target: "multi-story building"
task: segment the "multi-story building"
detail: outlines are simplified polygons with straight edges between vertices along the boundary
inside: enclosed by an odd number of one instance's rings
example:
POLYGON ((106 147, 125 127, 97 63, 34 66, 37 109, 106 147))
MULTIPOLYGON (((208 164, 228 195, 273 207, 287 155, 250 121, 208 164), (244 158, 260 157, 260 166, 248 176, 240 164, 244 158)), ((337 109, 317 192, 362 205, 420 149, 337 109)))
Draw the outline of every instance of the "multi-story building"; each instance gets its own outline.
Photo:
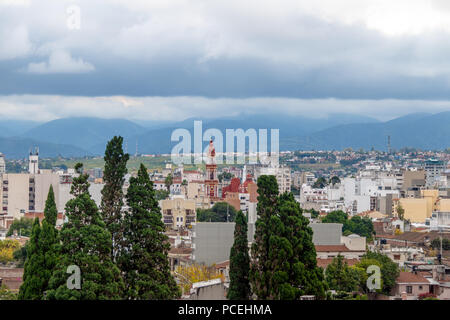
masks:
POLYGON ((264 175, 271 175, 275 176, 278 184, 278 188, 280 193, 289 192, 291 191, 291 169, 286 166, 260 166, 255 168, 255 179, 257 180, 259 176, 264 175))
POLYGON ((6 166, 5 157, 1 152, 0 154, 0 175, 1 175, 5 173, 6 173, 6 166))
POLYGON ((440 179, 441 175, 444 171, 445 170, 445 166, 444 161, 439 160, 435 159, 431 159, 425 162, 426 183, 426 187, 431 188, 438 186, 440 179))
POLYGON ((165 225, 169 228, 176 230, 188 227, 196 221, 196 204, 194 200, 188 200, 181 197, 175 197, 172 199, 160 200, 159 205, 162 211, 162 218, 165 225))

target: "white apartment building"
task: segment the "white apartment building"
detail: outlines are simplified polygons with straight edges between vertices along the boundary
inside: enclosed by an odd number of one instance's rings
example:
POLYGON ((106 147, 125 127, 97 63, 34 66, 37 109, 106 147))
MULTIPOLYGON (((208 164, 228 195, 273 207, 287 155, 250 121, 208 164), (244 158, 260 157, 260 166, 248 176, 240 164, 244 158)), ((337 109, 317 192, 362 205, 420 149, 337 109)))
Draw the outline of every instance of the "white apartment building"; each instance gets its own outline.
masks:
POLYGON ((264 175, 271 175, 275 176, 278 184, 279 192, 282 193, 291 191, 291 171, 289 167, 281 166, 259 166, 255 168, 255 179, 257 180, 259 176, 264 175))

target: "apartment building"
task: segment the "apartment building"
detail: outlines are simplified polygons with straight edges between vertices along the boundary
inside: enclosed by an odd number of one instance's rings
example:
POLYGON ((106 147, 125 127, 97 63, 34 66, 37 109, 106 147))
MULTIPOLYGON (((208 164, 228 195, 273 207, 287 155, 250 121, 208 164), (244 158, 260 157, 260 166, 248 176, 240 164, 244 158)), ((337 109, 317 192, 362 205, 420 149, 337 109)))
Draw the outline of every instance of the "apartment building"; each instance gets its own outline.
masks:
POLYGON ((162 218, 165 225, 169 228, 176 230, 183 228, 188 227, 196 221, 196 205, 195 200, 191 200, 185 199, 181 197, 175 197, 172 199, 161 200, 159 203, 162 213, 162 218))

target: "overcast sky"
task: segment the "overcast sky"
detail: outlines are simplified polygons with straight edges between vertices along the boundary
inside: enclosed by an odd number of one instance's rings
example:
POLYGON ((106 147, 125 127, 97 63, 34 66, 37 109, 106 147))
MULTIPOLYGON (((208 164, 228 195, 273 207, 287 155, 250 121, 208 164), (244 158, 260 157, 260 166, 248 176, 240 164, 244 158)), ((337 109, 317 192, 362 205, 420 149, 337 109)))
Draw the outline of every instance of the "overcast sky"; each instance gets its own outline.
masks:
POLYGON ((437 112, 450 110, 450 0, 308 0, 278 1, 252 0, 196 0, 0 0, 0 117, 43 121, 68 116, 88 116, 156 120, 181 120, 188 117, 229 115, 241 112, 277 112, 318 116, 333 112, 347 112, 364 114, 382 119, 388 119, 412 112, 437 112))

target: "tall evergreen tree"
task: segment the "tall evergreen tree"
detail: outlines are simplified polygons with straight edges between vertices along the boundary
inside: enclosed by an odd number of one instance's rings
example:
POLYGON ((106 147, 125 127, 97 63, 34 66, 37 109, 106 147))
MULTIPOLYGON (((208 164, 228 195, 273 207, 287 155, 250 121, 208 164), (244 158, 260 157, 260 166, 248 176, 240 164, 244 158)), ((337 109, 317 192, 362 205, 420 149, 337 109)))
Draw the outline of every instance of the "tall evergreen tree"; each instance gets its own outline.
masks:
POLYGON ((325 298, 325 285, 323 277, 323 270, 317 266, 315 249, 312 239, 312 230, 308 225, 308 221, 302 214, 302 210, 290 192, 277 196, 273 192, 277 190, 275 177, 262 176, 258 181, 258 190, 259 196, 258 201, 262 200, 263 209, 258 202, 258 213, 264 219, 261 223, 256 225, 255 242, 252 248, 253 265, 251 272, 251 278, 255 293, 258 299, 273 299, 290 300, 299 299, 301 295, 314 295, 319 299, 325 298))
POLYGON ((68 201, 65 209, 68 219, 60 232, 61 250, 58 262, 49 283, 50 289, 47 293, 47 299, 70 300, 120 299, 123 288, 123 282, 118 267, 112 262, 111 255, 112 245, 111 234, 106 228, 96 205, 89 193, 88 175, 82 173, 82 164, 78 163, 75 168, 79 176, 74 178, 70 193, 75 197, 68 201), (66 272, 71 265, 79 266, 81 273, 81 289, 70 289, 67 285, 67 281, 70 275, 66 272))
POLYGON ((103 176, 103 180, 105 184, 102 190, 101 212, 105 223, 112 236, 113 244, 113 249, 111 253, 114 262, 120 248, 120 243, 123 236, 122 209, 124 203, 123 186, 127 169, 126 165, 129 158, 129 154, 125 154, 122 146, 123 142, 123 138, 119 136, 114 136, 107 144, 104 158, 105 164, 103 176))
POLYGON ((29 299, 38 300, 43 298, 45 292, 48 288, 48 284, 57 262, 58 254, 58 246, 56 225, 57 215, 57 210, 53 188, 52 184, 49 189, 44 211, 44 219, 42 222, 42 227, 39 227, 39 223, 35 221, 33 228, 35 232, 32 244, 27 247, 33 252, 27 253, 27 260, 29 259, 31 263, 25 263, 24 280, 19 292, 19 299, 29 299))
POLYGON ((230 286, 226 297, 231 300, 249 300, 251 293, 250 289, 249 276, 250 263, 247 233, 248 232, 247 219, 241 211, 238 211, 235 220, 234 243, 230 252, 230 286))
POLYGON ((270 267, 269 254, 270 222, 270 218, 274 213, 276 206, 278 191, 278 185, 275 177, 273 176, 262 175, 257 179, 258 195, 257 212, 258 218, 255 224, 255 230, 254 241, 251 248, 251 253, 252 259, 250 277, 253 293, 260 299, 269 299, 269 278, 271 270, 270 267))
POLYGON ((145 166, 141 164, 137 177, 131 177, 126 197, 129 209, 125 212, 124 221, 125 226, 123 247, 118 258, 118 263, 124 276, 125 284, 125 298, 130 299, 161 300, 178 298, 180 294, 178 286, 170 273, 170 267, 168 256, 170 245, 167 237, 164 233, 165 229, 153 186, 145 166))
POLYGON ((24 269, 23 282, 20 288, 18 298, 20 300, 40 300, 42 297, 42 288, 44 287, 45 283, 44 279, 39 275, 43 272, 44 260, 40 246, 40 239, 41 229, 39 221, 39 218, 35 218, 30 239, 27 245, 27 258, 25 262, 24 269))

